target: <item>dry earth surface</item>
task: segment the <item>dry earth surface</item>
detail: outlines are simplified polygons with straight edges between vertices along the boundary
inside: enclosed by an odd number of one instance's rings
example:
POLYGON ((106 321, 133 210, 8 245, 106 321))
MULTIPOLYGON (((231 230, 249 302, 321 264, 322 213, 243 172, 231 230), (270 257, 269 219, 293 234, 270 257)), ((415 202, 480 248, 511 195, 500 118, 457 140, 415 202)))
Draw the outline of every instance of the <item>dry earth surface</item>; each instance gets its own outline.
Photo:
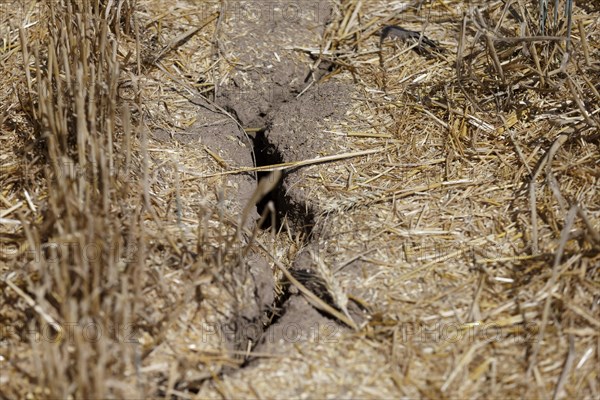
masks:
POLYGON ((27 79, 42 80, 34 43, 45 44, 48 7, 23 1, 2 8, 3 36, 1 97, 1 271, 0 394, 5 397, 326 398, 598 398, 600 391, 600 135, 600 10, 575 4, 569 44, 563 1, 557 23, 549 17, 547 34, 540 34, 538 2, 382 1, 207 2, 197 1, 117 1, 123 10, 113 55, 121 67, 116 99, 131 106, 132 143, 125 139, 129 112, 117 110, 114 147, 131 149, 122 165, 133 166, 127 194, 102 211, 81 206, 83 215, 114 215, 114 223, 93 237, 96 244, 111 236, 137 239, 133 257, 121 259, 92 282, 107 282, 96 295, 86 293, 86 272, 73 258, 57 261, 68 273, 56 274, 46 255, 33 250, 78 239, 83 249, 90 222, 71 232, 53 199, 54 184, 42 139, 53 134, 28 119, 27 79), (429 48, 424 37, 415 42, 380 36, 382 27, 394 24, 423 34, 438 45, 429 48), (80 328, 90 323, 128 328, 90 341, 80 328), (75 334, 55 339, 47 325, 75 326, 75 334), (24 77, 22 64, 31 69, 34 78, 24 77), (73 290, 59 285, 67 275, 73 290))

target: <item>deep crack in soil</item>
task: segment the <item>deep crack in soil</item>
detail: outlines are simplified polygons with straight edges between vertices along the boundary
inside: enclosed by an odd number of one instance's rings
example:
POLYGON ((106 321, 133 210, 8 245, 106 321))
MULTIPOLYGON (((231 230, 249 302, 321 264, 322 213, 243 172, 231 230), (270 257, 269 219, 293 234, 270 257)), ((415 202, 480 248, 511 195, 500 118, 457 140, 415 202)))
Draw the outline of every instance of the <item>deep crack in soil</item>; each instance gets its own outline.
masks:
MULTIPOLYGON (((215 89, 214 102, 227 111, 247 130, 256 133, 250 134, 257 167, 315 157, 326 146, 310 137, 317 132, 319 121, 328 118, 342 118, 350 91, 348 87, 331 83, 321 86, 317 83, 318 79, 332 70, 332 65, 326 62, 321 63, 306 55, 300 55, 291 50, 290 46, 318 46, 332 7, 326 3, 320 3, 316 14, 304 15, 279 25, 273 20, 259 25, 242 19, 236 27, 241 31, 248 31, 251 42, 243 38, 234 39, 226 50, 236 55, 240 68, 236 70, 228 84, 215 89), (268 63, 275 53, 278 62, 268 63)), ((236 349, 246 351, 250 340, 253 350, 260 352, 278 353, 278 345, 286 336, 286 328, 293 326, 307 333, 316 326, 329 326, 332 333, 342 329, 342 325, 313 308, 288 282, 284 282, 284 293, 274 297, 271 304, 260 304, 257 315, 246 315, 237 328, 242 330, 249 324, 264 327, 258 341, 256 335, 249 337, 242 332, 239 338, 236 332, 236 349), (267 323, 263 325, 265 312, 272 314, 267 323)), ((301 171, 292 169, 285 172, 275 188, 257 204, 256 219, 264 213, 269 203, 274 204, 276 211, 275 227, 268 217, 261 228, 279 231, 284 220, 295 236, 305 238, 302 247, 310 247, 317 212, 313 201, 301 190, 296 190, 294 186, 302 176, 301 171)), ((296 278, 326 302, 331 303, 330 296, 310 266, 310 258, 305 254, 294 262, 290 270, 296 278)), ((264 276, 253 275, 255 282, 273 280, 271 270, 262 269, 264 276)), ((313 9, 316 4, 312 1, 300 1, 298 6, 313 9)), ((248 194, 240 193, 239 200, 249 198, 248 194)), ((253 359, 247 359, 242 367, 249 365, 253 359)), ((259 180, 269 173, 258 173, 259 180)), ((236 35, 224 30, 223 35, 236 35)))
MULTIPOLYGON (((305 14, 280 25, 273 19, 260 24, 242 19, 233 24, 223 24, 222 36, 236 37, 236 30, 248 32, 246 37, 228 41, 229 48, 223 50, 237 57, 236 68, 225 85, 216 87, 212 101, 201 97, 192 101, 198 106, 196 122, 186 133, 153 132, 154 139, 165 141, 173 139, 188 144, 200 142, 205 151, 221 164, 225 162, 228 168, 263 166, 313 158, 328 147, 327 143, 316 139, 320 122, 329 118, 339 119, 343 116, 350 92, 347 86, 330 83, 321 86, 316 81, 332 70, 332 65, 291 49, 295 46, 318 46, 331 9, 328 3, 319 3, 319 13, 305 14)), ((319 335, 334 335, 345 327, 316 309, 286 280, 279 282, 282 292, 276 295, 274 274, 265 256, 253 251, 243 262, 243 267, 250 272, 253 298, 245 297, 227 326, 221 327, 222 334, 232 354, 246 354, 237 367, 224 366, 218 374, 226 374, 260 362, 252 353, 286 354, 290 335, 301 341, 308 341, 319 335)), ((294 168, 286 170, 274 189, 257 204, 245 227, 253 231, 270 202, 276 209, 275 226, 268 217, 260 228, 281 231, 283 222, 296 241, 297 247, 305 250, 293 252, 282 247, 276 251, 288 253, 288 268, 294 277, 324 301, 331 305, 331 297, 311 266, 311 258, 305 249, 315 249, 312 243, 318 207, 297 184, 303 179, 303 170, 294 168)), ((241 212, 251 200, 260 179, 268 173, 260 173, 255 176, 251 174, 225 175, 222 181, 222 198, 231 210, 241 212)), ((298 6, 314 10, 314 1, 300 1, 298 6)), ((194 378, 194 387, 211 376, 205 375, 194 378)), ((188 390, 195 390, 184 382, 188 390)))
MULTIPOLYGON (((321 84, 319 79, 332 71, 334 65, 293 49, 299 47, 319 47, 332 8, 328 3, 319 3, 318 18, 313 14, 303 14, 282 24, 270 20, 260 24, 242 19, 234 25, 224 24, 220 35, 235 39, 227 41, 228 47, 221 50, 236 56, 236 67, 224 85, 216 87, 212 101, 199 98, 198 121, 191 130, 193 140, 199 140, 210 151, 231 162, 228 167, 263 166, 312 159, 323 153, 335 153, 333 142, 321 134, 325 121, 342 121, 349 106, 354 87, 331 80, 321 84), (236 37, 236 30, 247 32, 248 39, 236 37), (218 119, 223 117, 223 109, 231 117, 220 123, 218 119)), ((237 368, 225 367, 219 373, 224 374, 261 362, 251 354, 284 354, 289 352, 288 344, 333 337, 348 327, 330 315, 316 308, 286 278, 279 282, 282 291, 276 296, 274 272, 263 255, 255 253, 252 260, 246 260, 254 282, 254 299, 243 305, 224 332, 229 348, 245 356, 237 368)), ((297 241, 297 249, 291 257, 289 249, 279 247, 275 252, 288 254, 288 270, 294 278, 325 303, 339 311, 323 279, 314 264, 313 255, 319 252, 319 240, 327 231, 325 223, 318 223, 318 216, 324 213, 323 206, 301 187, 306 173, 304 168, 288 168, 271 192, 259 201, 246 227, 253 230, 271 202, 276 209, 275 226, 268 217, 259 229, 287 230, 297 241)), ((259 180, 269 173, 258 173, 254 182, 250 175, 226 175, 223 185, 234 190, 227 192, 225 198, 241 211, 252 197, 259 180)), ((350 301, 347 311, 357 322, 364 319, 364 311, 350 301)), ((298 6, 313 10, 314 1, 299 1, 298 6)))
MULTIPOLYGON (((236 332, 235 345, 236 349, 247 350, 249 339, 253 351, 262 352, 277 353, 276 344, 279 340, 284 340, 287 335, 286 328, 292 326, 308 331, 319 324, 329 326, 334 333, 343 327, 324 313, 312 307, 298 292, 288 280, 281 282, 284 291, 267 307, 270 314, 265 324, 259 325, 265 321, 264 314, 255 316, 253 320, 240 323, 237 329, 241 332, 250 324, 263 327, 260 337, 239 337, 236 332)), ((302 149, 304 142, 303 137, 291 136, 282 137, 279 133, 277 125, 292 109, 298 113, 312 116, 320 114, 318 110, 307 110, 306 105, 310 105, 315 100, 295 99, 296 89, 290 89, 289 96, 283 95, 275 98, 273 102, 267 105, 269 111, 256 117, 266 127, 257 131, 251 137, 257 167, 279 164, 290 160, 290 155, 286 153, 286 149, 300 149, 292 158, 313 153, 316 149, 302 149), (278 103, 283 96, 289 100, 278 103), (272 141, 273 136, 281 140, 272 141)), ((293 236, 303 238, 302 247, 310 246, 316 217, 313 205, 301 192, 290 190, 294 180, 298 178, 292 169, 284 173, 274 189, 257 203, 257 215, 265 215, 270 202, 275 208, 275 225, 273 226, 270 218, 266 218, 260 229, 273 229, 278 233, 282 228, 282 221, 286 220, 287 227, 291 227, 293 236)), ((328 304, 332 304, 331 297, 313 269, 307 268, 307 257, 300 257, 301 262, 294 264, 290 271, 295 278, 328 304)), ((237 116, 236 108, 238 104, 229 101, 222 105, 233 115, 237 116)), ((249 356, 239 368, 243 368, 252 365, 257 359, 249 356)), ((266 280, 273 279, 270 271, 265 271, 269 276, 258 277, 253 274, 255 280, 266 280)), ((307 118, 305 122, 307 131, 313 131, 311 118, 307 118)), ((270 172, 258 172, 257 181, 268 176, 270 172)), ((322 109, 320 101, 313 104, 322 109)), ((247 107, 245 101, 241 107, 247 107)))
MULTIPOLYGON (((292 49, 298 46, 318 47, 331 11, 331 4, 319 3, 318 14, 302 14, 279 25, 274 19, 261 24, 242 19, 233 24, 224 24, 221 34, 228 39, 228 47, 220 50, 236 56, 236 67, 224 85, 215 88, 212 100, 200 97, 192 102, 198 106, 196 123, 184 134, 175 133, 171 138, 188 143, 199 141, 209 154, 215 154, 231 168, 270 165, 316 158, 322 152, 333 153, 332 144, 320 134, 323 121, 341 121, 349 105, 352 89, 349 85, 333 82, 319 84, 319 79, 332 71, 332 64, 317 60, 312 56, 292 49), (236 37, 236 30, 247 32, 248 40, 236 37)), ((279 282, 282 292, 276 295, 274 274, 265 256, 255 252, 243 262, 252 277, 252 299, 246 298, 227 325, 221 329, 228 348, 238 355, 245 354, 237 367, 222 367, 219 374, 227 374, 261 361, 251 354, 282 354, 289 351, 287 344, 320 339, 318 335, 332 337, 347 327, 326 313, 318 310, 286 279, 279 282)), ((303 168, 290 168, 285 171, 274 189, 259 202, 246 224, 246 228, 253 230, 270 202, 275 206, 276 214, 274 227, 268 217, 260 229, 286 230, 296 239, 296 251, 280 247, 275 252, 288 254, 288 269, 292 276, 323 301, 334 307, 331 296, 313 264, 312 255, 318 251, 318 239, 326 230, 322 223, 316 228, 317 216, 323 213, 322 206, 300 187, 305 177, 303 168)), ((222 190, 229 209, 241 211, 250 202, 258 183, 268 173, 223 175, 222 190)), ((298 1, 298 6, 314 11, 314 1, 298 1)), ((167 132, 154 132, 154 139, 171 140, 167 132)), ((210 378, 205 375, 196 379, 196 384, 210 378)), ((349 308, 353 318, 362 312, 349 308)))

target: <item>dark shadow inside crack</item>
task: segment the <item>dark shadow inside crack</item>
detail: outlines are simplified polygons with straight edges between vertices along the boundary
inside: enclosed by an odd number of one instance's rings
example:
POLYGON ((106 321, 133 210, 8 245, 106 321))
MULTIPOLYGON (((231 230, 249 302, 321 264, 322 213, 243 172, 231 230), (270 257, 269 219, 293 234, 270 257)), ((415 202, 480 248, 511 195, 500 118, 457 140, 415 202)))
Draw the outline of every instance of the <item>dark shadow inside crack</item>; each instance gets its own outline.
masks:
MULTIPOLYGON (((264 196, 257 204, 257 212, 262 216, 265 212, 270 202, 275 205, 275 219, 270 218, 266 218, 264 222, 259 228, 264 230, 273 229, 278 231, 281 226, 282 219, 284 215, 285 204, 282 204, 279 200, 279 195, 283 189, 283 175, 272 191, 264 196), (273 221, 275 224, 273 227, 273 221)), ((254 149, 257 167, 279 164, 283 162, 283 157, 277 150, 274 145, 270 144, 267 139, 265 133, 265 128, 257 132, 253 138, 254 144, 254 149)), ((271 172, 263 172, 259 171, 257 175, 257 181, 268 175, 271 172)))
MULTIPOLYGON (((272 218, 266 218, 260 228, 265 230, 272 229, 279 231, 282 227, 283 222, 286 218, 292 227, 296 234, 303 234, 306 238, 311 236, 314 224, 314 216, 311 207, 307 206, 304 201, 294 198, 287 193, 285 182, 287 175, 294 170, 290 169, 282 174, 282 177, 273 190, 257 203, 257 212, 262 216, 271 201, 275 209, 274 227, 272 218)), ((276 165, 284 162, 284 156, 274 144, 270 143, 266 134, 266 128, 256 132, 253 137, 254 151, 256 159, 256 166, 260 167, 276 165)), ((257 179, 267 176, 271 172, 267 171, 265 172, 258 172, 257 179)))

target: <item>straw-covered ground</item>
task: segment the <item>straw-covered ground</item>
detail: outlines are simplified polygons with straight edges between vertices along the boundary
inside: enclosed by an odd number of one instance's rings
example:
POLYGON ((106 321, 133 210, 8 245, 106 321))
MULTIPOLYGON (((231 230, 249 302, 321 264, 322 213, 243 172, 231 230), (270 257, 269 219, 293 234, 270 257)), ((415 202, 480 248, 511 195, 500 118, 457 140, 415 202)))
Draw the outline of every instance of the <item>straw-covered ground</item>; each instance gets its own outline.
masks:
POLYGON ((122 0, 0 1, 0 398, 419 398, 600 398, 600 8, 593 2, 572 5, 571 1, 388 1, 378 0, 269 2, 122 0))

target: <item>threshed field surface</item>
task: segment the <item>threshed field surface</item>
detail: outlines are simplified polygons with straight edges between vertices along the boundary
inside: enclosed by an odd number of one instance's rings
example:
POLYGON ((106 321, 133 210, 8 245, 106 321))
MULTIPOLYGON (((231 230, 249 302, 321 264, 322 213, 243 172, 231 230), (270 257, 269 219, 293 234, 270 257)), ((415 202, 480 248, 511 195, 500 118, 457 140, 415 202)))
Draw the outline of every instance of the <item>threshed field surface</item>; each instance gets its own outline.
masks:
POLYGON ((0 0, 0 398, 56 399, 153 398, 176 399, 261 398, 599 399, 600 393, 600 6, 597 1, 317 0, 277 1, 121 0, 0 0))

